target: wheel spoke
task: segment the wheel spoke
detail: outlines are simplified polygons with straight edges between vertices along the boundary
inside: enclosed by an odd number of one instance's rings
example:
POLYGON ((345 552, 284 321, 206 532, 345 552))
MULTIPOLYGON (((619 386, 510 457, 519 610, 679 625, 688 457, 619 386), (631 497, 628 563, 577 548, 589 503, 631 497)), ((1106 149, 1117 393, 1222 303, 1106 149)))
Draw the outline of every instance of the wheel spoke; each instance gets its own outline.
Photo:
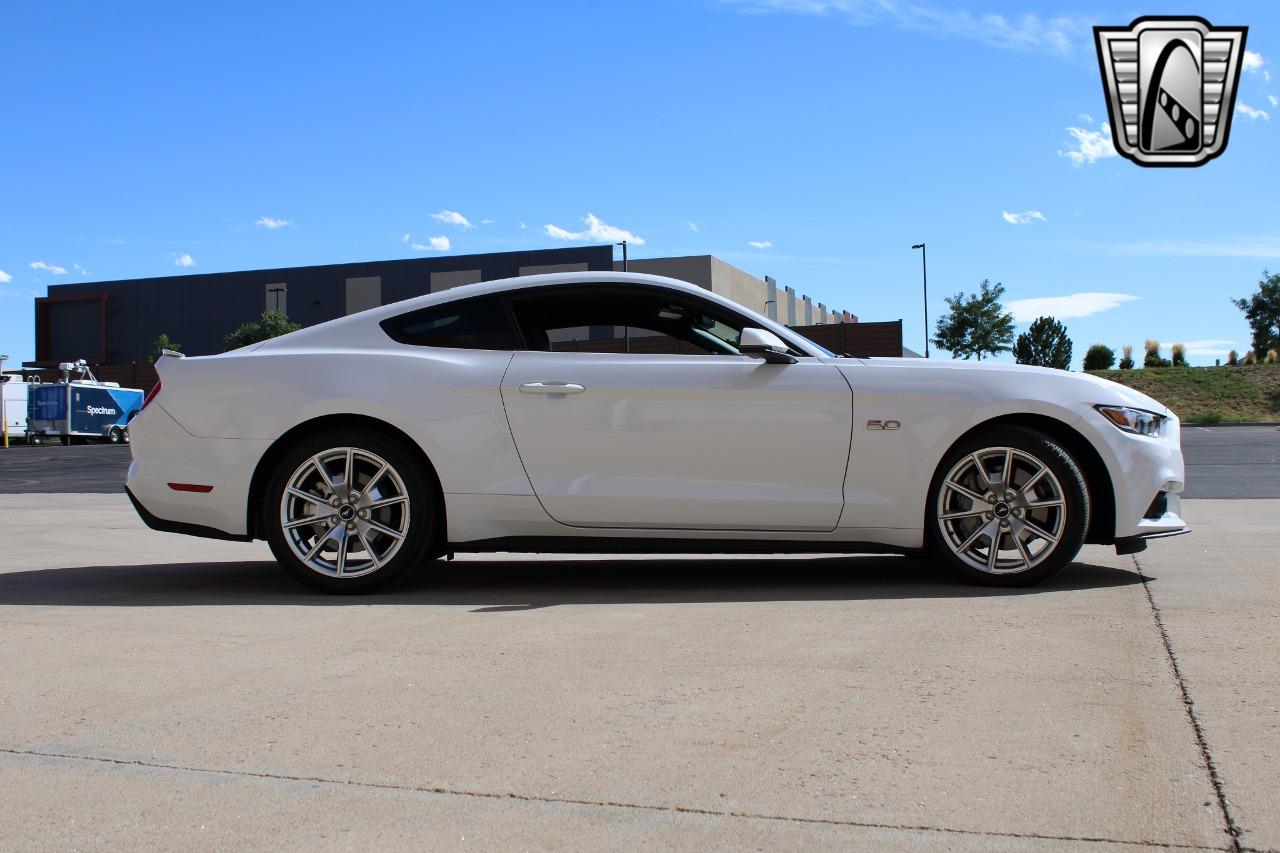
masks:
POLYGON ((999 545, 1003 537, 1003 532, 999 531, 991 538, 987 561, 987 571, 994 573, 996 568, 999 556, 999 545))
POLYGON ((1044 530, 1034 523, 1028 520, 1024 520, 1023 523, 1028 531, 1035 537, 1043 539, 1052 545, 1058 542, 1059 537, 1052 534, 1044 530))
POLYGON ((1047 466, 1041 466, 1038 471, 1021 486, 1019 490, 1019 495, 1024 498, 1030 494, 1030 491, 1048 471, 1047 466))
POLYGON ((989 489, 994 489, 995 481, 988 472, 982 462, 979 454, 975 453, 970 457, 978 471, 986 481, 989 489))
POLYGON ((983 515, 986 509, 974 509, 944 513, 938 517, 942 520, 951 520, 969 517, 979 516, 983 515))
POLYGON ((1036 509, 1065 506, 1065 501, 1061 499, 1053 499, 1044 501, 1028 502, 1025 505, 1027 509, 1036 509))
POLYGON ((303 490, 290 485, 286 491, 293 496, 306 501, 317 504, 326 505, 328 501, 323 497, 303 490))
POLYGON ((336 574, 341 577, 345 572, 347 551, 350 538, 349 534, 345 525, 338 528, 342 531, 339 535, 337 545, 338 547, 336 561, 336 574))
POLYGON ((400 504, 407 502, 408 498, 405 496, 398 496, 372 501, 366 500, 367 491, 356 504, 360 508, 370 510, 377 509, 400 504))
POLYGON ((1031 559, 1019 535, 1020 529, 1014 528, 1011 532, 1011 537, 1023 562, 1023 568, 1029 568, 1031 564, 1031 559))
POLYGON ((961 554, 968 552, 984 534, 991 538, 990 529, 994 522, 988 522, 978 527, 956 550, 961 554))
POLYGON ((376 473, 370 479, 363 487, 361 491, 363 497, 368 496, 372 491, 374 486, 389 469, 389 465, 383 463, 376 473))
POLYGON ((325 514, 305 518, 292 520, 283 525, 283 529, 291 529, 324 522, 328 516, 325 514))
POLYGON ((315 455, 311 461, 320 475, 326 486, 330 491, 336 493, 336 488, 335 484, 328 474, 322 459, 320 455, 315 455))
POLYGON ((963 486, 953 480, 949 480, 944 484, 954 491, 968 498, 977 504, 982 504, 986 502, 986 498, 978 493, 974 492, 963 486))
POLYGON ((346 450, 344 476, 344 480, 343 484, 348 494, 352 491, 354 479, 353 479, 355 459, 354 458, 354 448, 348 447, 346 450))
POLYGON ((378 557, 360 525, 357 525, 356 533, 359 540, 375 569, 381 565, 381 561, 378 557))
POLYGON ((330 528, 317 537, 313 546, 307 554, 305 558, 307 562, 314 560, 320 553, 325 545, 334 534, 334 528, 330 528))
POLYGON ((366 519, 363 523, 374 531, 378 532, 398 540, 404 539, 404 534, 401 532, 371 519, 366 519))
POLYGON ((1003 471, 1001 476, 1003 488, 1006 492, 1012 490, 1012 480, 1013 452, 1012 448, 1006 448, 1005 452, 1004 465, 1003 471))

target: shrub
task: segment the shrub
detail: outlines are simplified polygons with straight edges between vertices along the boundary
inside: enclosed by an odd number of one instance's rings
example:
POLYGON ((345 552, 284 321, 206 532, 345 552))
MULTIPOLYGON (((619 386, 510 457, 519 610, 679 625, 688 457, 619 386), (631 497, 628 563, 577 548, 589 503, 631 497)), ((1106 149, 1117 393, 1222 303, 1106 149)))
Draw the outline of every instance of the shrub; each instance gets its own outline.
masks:
POLYGON ((1095 344, 1090 346, 1084 357, 1083 370, 1108 370, 1115 364, 1115 353, 1111 348, 1103 344, 1095 344))
POLYGON ((1233 349, 1229 351, 1227 362, 1228 366, 1234 366, 1238 365, 1239 361, 1238 352, 1233 349))
POLYGON ((1122 349, 1123 355, 1118 366, 1120 370, 1130 370, 1134 368, 1135 363, 1132 357, 1132 351, 1133 349, 1131 345, 1125 345, 1122 349))
POLYGON ((1257 359, 1256 354, 1252 351, 1250 351, 1245 354, 1243 361, 1243 365, 1252 365, 1257 364, 1257 359))
POLYGON ((1159 355, 1160 345, 1158 340, 1147 339, 1144 343, 1144 360, 1143 365, 1145 368, 1158 367, 1166 367, 1170 366, 1170 362, 1159 355))
POLYGON ((1280 363, 1280 353, 1278 353, 1276 349, 1269 349, 1264 361, 1265 364, 1275 364, 1280 363))
POLYGON ((1174 343, 1171 348, 1172 352, 1172 366, 1183 367, 1188 367, 1186 357, 1186 346, 1180 343, 1174 343))
POLYGON ((1192 415, 1187 418, 1189 423, 1199 424, 1203 425, 1218 424, 1222 423, 1225 419, 1224 415, 1220 412, 1216 410, 1207 410, 1192 415))

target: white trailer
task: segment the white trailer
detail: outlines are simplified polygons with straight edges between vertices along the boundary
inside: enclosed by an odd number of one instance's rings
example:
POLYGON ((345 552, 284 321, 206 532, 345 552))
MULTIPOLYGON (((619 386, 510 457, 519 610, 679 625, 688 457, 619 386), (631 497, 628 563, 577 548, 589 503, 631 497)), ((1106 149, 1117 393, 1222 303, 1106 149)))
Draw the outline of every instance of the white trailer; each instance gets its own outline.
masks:
POLYGON ((11 441, 16 437, 25 437, 27 432, 28 383, 22 381, 20 375, 7 373, 0 376, 2 383, 4 424, 7 429, 8 435, 11 441))

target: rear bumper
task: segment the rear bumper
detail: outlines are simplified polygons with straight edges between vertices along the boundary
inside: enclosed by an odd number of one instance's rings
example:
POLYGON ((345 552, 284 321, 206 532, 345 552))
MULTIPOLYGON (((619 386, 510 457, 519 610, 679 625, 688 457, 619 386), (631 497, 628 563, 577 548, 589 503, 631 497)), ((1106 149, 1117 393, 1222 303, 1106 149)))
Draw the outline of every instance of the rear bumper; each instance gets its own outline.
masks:
POLYGON ((248 497, 254 469, 270 442, 257 440, 200 438, 185 431, 156 401, 130 423, 132 460, 126 480, 127 491, 143 519, 152 529, 243 541, 252 534, 248 524, 248 497), (196 484, 202 488, 192 489, 183 484, 196 484))
POLYGON ((244 542, 252 541, 252 537, 246 535, 229 533, 210 527, 195 524, 162 519, 147 510, 129 488, 125 486, 125 491, 138 515, 148 527, 159 532, 174 533, 205 538, 244 542))

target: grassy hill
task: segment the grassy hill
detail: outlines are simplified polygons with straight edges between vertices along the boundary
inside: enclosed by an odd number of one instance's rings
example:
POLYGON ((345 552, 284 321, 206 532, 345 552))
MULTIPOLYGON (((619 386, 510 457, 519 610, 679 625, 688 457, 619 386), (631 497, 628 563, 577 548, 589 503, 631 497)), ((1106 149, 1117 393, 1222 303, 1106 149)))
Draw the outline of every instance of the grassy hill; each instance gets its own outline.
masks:
POLYGON ((1149 368, 1122 371, 1118 370, 1091 371, 1095 375, 1130 386, 1166 404, 1186 423, 1280 422, 1280 365, 1250 365, 1248 366, 1191 368, 1187 367, 1149 368))

